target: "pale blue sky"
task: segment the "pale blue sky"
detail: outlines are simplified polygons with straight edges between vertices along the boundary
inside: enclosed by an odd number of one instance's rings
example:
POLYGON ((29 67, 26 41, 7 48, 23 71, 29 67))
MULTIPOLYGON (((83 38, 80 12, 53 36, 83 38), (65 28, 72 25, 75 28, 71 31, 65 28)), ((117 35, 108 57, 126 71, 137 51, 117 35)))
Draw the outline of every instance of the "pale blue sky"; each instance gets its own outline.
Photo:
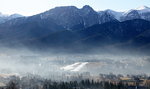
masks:
POLYGON ((29 16, 30 15, 36 14, 48 10, 57 6, 68 6, 72 5, 76 6, 80 8, 85 5, 89 5, 94 8, 94 9, 98 11, 99 10, 111 9, 119 11, 124 11, 128 10, 132 8, 137 8, 137 7, 145 5, 146 6, 150 7, 150 0, 0 0, 0 12, 7 14, 19 13, 20 14, 29 16))

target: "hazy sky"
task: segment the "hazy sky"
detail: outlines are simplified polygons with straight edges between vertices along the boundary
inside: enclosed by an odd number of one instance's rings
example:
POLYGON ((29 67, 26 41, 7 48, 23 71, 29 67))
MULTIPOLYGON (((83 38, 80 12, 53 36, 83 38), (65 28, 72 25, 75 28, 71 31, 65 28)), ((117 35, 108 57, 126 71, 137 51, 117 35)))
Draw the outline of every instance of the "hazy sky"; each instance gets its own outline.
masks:
POLYGON ((89 5, 95 9, 96 10, 100 10, 111 9, 119 11, 123 11, 133 8, 137 8, 137 7, 145 5, 146 6, 150 7, 150 0, 0 0, 0 12, 7 14, 18 13, 24 15, 29 15, 27 16, 31 15, 46 11, 47 10, 48 10, 57 6, 65 6, 72 5, 76 6, 80 8, 85 5, 89 5))

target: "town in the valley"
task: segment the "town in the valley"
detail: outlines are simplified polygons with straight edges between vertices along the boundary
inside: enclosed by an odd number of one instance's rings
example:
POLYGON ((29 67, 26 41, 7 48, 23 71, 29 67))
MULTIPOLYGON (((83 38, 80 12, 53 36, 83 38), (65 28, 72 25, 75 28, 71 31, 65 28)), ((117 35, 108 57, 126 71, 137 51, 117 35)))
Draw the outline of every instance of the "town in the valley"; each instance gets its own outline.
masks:
MULTIPOLYGON (((53 89, 51 88, 50 87, 50 85, 47 86, 46 84, 52 84, 51 85, 51 87, 54 86, 55 84, 55 88, 53 88, 54 89, 150 89, 150 76, 146 75, 147 74, 132 75, 112 74, 114 73, 105 74, 93 75, 89 73, 91 72, 85 72, 83 73, 67 73, 63 74, 60 76, 55 76, 53 75, 53 78, 48 78, 41 77, 37 75, 29 74, 25 76, 22 76, 14 74, 0 74, 0 89, 49 89, 53 89), (65 88, 65 86, 70 86, 67 88, 67 87, 65 88), (59 88, 57 87, 56 86, 56 85, 60 87, 59 88), (88 84, 90 85, 88 88, 88 84), (63 86, 64 88, 61 87, 63 86), (91 87, 93 88, 90 88, 91 87)), ((50 75, 51 77, 52 77, 52 75, 50 75)))

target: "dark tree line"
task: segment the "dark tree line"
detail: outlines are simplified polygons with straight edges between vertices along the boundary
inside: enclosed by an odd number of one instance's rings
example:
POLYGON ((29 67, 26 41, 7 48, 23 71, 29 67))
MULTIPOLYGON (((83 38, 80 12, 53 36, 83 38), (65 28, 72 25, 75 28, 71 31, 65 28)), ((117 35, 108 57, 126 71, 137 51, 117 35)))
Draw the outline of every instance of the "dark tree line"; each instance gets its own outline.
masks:
MULTIPOLYGON (((86 79, 87 80, 75 81, 54 81, 41 78, 33 77, 26 77, 20 78, 22 79, 15 77, 17 78, 14 78, 8 83, 6 87, 2 87, 2 88, 0 86, 0 89, 135 89, 137 89, 133 87, 129 87, 129 85, 128 84, 124 84, 124 83, 120 81, 119 83, 114 83, 106 81, 97 81, 86 79)), ((147 87, 145 88, 137 88, 139 89, 150 89, 150 80, 145 86, 147 87)))
POLYGON ((96 82, 92 80, 90 81, 89 79, 80 81, 80 82, 75 81, 65 82, 60 82, 59 80, 59 82, 48 80, 43 80, 33 79, 29 79, 31 80, 26 80, 26 82, 24 81, 23 83, 23 80, 16 80, 10 81, 5 89, 127 89, 127 87, 120 82, 118 85, 108 82, 96 82))

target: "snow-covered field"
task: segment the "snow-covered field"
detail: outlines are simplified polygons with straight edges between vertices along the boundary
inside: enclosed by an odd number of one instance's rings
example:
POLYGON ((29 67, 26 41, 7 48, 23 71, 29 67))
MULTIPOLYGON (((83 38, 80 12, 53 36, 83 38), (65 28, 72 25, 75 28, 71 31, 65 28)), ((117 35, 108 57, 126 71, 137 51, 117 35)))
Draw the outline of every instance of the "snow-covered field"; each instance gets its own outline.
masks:
POLYGON ((84 58, 84 61, 80 60, 76 61, 73 63, 68 63, 60 67, 61 70, 68 72, 90 72, 95 74, 96 73, 107 73, 124 74, 150 74, 150 69, 149 71, 150 66, 150 62, 149 58, 145 57, 125 57, 127 58, 121 57, 122 58, 118 57, 111 57, 107 56, 110 58, 103 58, 91 59, 89 58, 86 62, 84 58))
POLYGON ((76 71, 74 72, 79 71, 82 69, 82 68, 88 64, 88 62, 78 62, 76 63, 62 67, 60 69, 67 71, 76 71))

